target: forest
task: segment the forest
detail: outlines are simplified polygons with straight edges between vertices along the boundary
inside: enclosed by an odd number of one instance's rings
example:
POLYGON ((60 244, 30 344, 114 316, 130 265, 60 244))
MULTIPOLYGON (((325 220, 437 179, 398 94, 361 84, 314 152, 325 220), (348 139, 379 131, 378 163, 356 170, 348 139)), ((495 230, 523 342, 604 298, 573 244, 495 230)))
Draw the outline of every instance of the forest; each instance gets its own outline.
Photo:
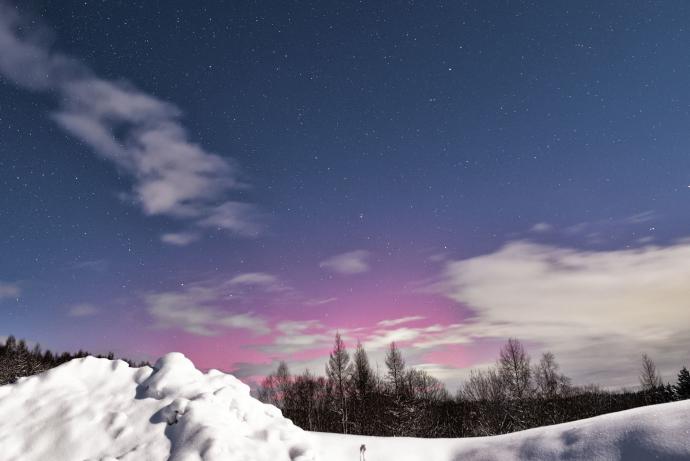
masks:
POLYGON ((363 345, 359 342, 351 357, 340 335, 336 334, 334 345, 325 368, 327 376, 316 376, 308 371, 292 376, 286 363, 281 361, 276 371, 265 378, 257 391, 257 398, 280 408, 285 415, 304 430, 382 436, 428 437, 465 437, 494 435, 581 419, 642 406, 690 398, 690 373, 685 366, 679 371, 676 384, 663 382, 653 361, 645 354, 641 360, 639 389, 611 391, 602 389, 595 385, 576 386, 562 373, 554 355, 547 351, 534 364, 519 340, 510 338, 502 348, 495 365, 485 370, 473 370, 455 395, 451 395, 440 381, 422 370, 407 366, 400 350, 394 342, 390 344, 385 360, 386 372, 382 377, 373 370, 363 345))
MULTIPOLYGON (((325 368, 325 376, 317 376, 308 371, 293 376, 285 362, 281 362, 275 372, 265 377, 256 392, 258 398, 281 409, 282 413, 303 429, 314 431, 383 436, 436 437, 465 437, 494 435, 580 419, 642 406, 690 398, 690 373, 686 366, 679 370, 675 384, 663 382, 652 359, 643 354, 640 365, 640 387, 635 390, 604 390, 595 385, 576 386, 563 374, 553 354, 546 352, 534 364, 519 340, 510 338, 501 349, 495 365, 487 369, 472 371, 455 395, 451 395, 440 381, 426 372, 407 365, 400 349, 393 343, 389 345, 385 361, 385 374, 381 375, 373 369, 363 346, 358 343, 351 356, 340 335, 336 333, 334 345, 325 368)), ((96 355, 84 351, 56 354, 37 345, 30 348, 25 341, 10 336, 0 348, 0 385, 16 382, 18 378, 37 374, 73 359, 89 356, 114 359, 114 354, 96 355)), ((144 366, 150 363, 122 359, 132 366, 144 366)))
MULTIPOLYGON (((64 352, 57 354, 49 350, 42 350, 40 343, 28 348, 26 341, 22 339, 18 340, 13 336, 9 336, 4 344, 0 344, 0 385, 14 383, 18 378, 38 374, 76 358, 91 356, 100 358, 115 359, 115 355, 111 352, 106 355, 94 354, 81 350, 75 353, 64 352)), ((137 367, 149 365, 146 361, 136 362, 123 358, 129 365, 137 367)))

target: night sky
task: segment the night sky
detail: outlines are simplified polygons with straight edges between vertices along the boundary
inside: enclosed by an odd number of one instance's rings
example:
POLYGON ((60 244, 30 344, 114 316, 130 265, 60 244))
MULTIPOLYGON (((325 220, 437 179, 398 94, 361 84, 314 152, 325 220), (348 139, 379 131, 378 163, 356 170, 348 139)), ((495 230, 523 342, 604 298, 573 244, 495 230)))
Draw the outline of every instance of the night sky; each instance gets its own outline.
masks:
POLYGON ((388 342, 397 341, 410 364, 422 367, 454 387, 470 367, 491 364, 507 337, 519 337, 534 358, 550 349, 575 382, 616 386, 636 384, 641 353, 649 353, 667 379, 688 361, 690 344, 690 2, 676 1, 278 2, 226 2, 34 1, 0 4, 0 337, 12 334, 57 350, 85 349, 148 360, 173 349, 185 353, 200 367, 221 368, 248 380, 265 374, 283 358, 297 371, 308 367, 320 373, 336 329, 351 348, 359 339, 378 363, 388 342))

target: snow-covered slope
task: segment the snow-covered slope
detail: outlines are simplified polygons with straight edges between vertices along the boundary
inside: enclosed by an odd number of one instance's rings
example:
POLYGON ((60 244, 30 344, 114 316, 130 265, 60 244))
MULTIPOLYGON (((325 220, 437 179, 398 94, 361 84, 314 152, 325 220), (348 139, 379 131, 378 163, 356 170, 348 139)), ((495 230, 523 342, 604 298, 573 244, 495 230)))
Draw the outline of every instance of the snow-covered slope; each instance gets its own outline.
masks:
POLYGON ((648 407, 504 436, 472 439, 432 439, 382 438, 309 433, 297 428, 276 409, 250 398, 248 387, 233 377, 214 370, 204 374, 181 354, 171 353, 159 360, 153 368, 129 368, 125 362, 91 358, 74 360, 48 372, 0 388, 0 460, 89 460, 256 461, 358 461, 360 444, 367 444, 366 459, 370 461, 442 461, 530 459, 545 460, 690 460, 690 401, 648 407))

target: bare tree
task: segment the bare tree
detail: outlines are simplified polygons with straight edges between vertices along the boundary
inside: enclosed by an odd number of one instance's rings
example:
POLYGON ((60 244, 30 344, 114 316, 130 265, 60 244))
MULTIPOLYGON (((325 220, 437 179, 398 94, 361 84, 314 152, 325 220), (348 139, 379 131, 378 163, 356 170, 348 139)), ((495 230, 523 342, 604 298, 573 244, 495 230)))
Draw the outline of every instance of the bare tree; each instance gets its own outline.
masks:
POLYGON ((511 398, 516 399, 521 399, 527 396, 531 382, 531 378, 530 359, 521 343, 516 338, 510 338, 500 351, 500 356, 498 364, 500 375, 504 382, 511 398))
POLYGON ((484 401, 500 402, 505 399, 505 387, 499 373, 495 368, 492 367, 484 371, 480 370, 471 370, 469 378, 464 384, 460 391, 459 396, 462 399, 479 402, 484 401))
POLYGON ((262 381, 257 391, 257 396, 259 400, 265 403, 271 404, 277 407, 282 409, 282 403, 278 397, 278 395, 276 383, 275 376, 269 373, 262 381))
POLYGON ((547 398, 553 398, 567 394, 570 388, 570 379, 564 375, 559 373, 559 366, 555 359, 554 353, 549 352, 545 352, 542 356, 539 363, 533 369, 532 374, 536 392, 542 397, 547 398))
POLYGON ((648 391, 658 389, 663 385, 662 380, 653 361, 647 354, 643 354, 642 359, 642 364, 640 378, 640 382, 642 389, 648 391))
POLYGON ((405 374, 405 392, 412 398, 422 400, 428 402, 437 402, 448 399, 449 395, 442 382, 424 370, 410 368, 405 374))
POLYGON ((277 369, 275 376, 275 384, 278 398, 281 403, 280 408, 287 407, 290 396, 290 388, 292 383, 292 379, 286 362, 281 361, 277 369))

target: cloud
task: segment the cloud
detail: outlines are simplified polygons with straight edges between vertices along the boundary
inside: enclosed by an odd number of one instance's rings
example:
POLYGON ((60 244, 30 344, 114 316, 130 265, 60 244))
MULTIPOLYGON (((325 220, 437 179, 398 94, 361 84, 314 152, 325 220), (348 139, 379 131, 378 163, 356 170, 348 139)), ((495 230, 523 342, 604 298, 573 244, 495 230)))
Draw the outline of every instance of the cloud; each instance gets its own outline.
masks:
POLYGON ((549 232, 553 230, 553 226, 545 222, 541 222, 537 223, 531 227, 530 231, 536 233, 545 233, 549 232))
POLYGON ((396 318, 398 319, 385 320, 378 322, 378 325, 384 327, 395 326, 401 324, 425 319, 425 316, 407 316, 409 317, 396 318))
POLYGON ((292 353, 307 350, 325 348, 329 346, 333 339, 333 335, 325 330, 322 324, 316 320, 307 320, 303 321, 284 321, 275 325, 276 335, 273 342, 269 345, 259 347, 260 350, 271 353, 292 353))
MULTIPOLYGON (((32 90, 53 93, 61 105, 51 116, 59 126, 88 146, 101 157, 111 162, 133 179, 131 197, 147 215, 159 215, 187 221, 196 227, 217 229, 244 236, 254 236, 261 230, 260 217, 253 205, 228 199, 229 192, 246 189, 238 167, 229 159, 210 152, 189 140, 187 132, 180 121, 182 113, 175 105, 160 100, 125 82, 102 79, 86 66, 69 56, 52 51, 40 31, 6 5, 0 4, 0 73, 16 85, 32 90)), ((167 234, 162 237, 164 242, 178 245, 191 242, 190 234, 167 234)))
POLYGON ((421 333, 420 329, 414 328, 397 328, 399 329, 387 330, 382 330, 378 331, 364 342, 364 347, 370 349, 379 349, 388 347, 390 343, 394 342, 398 343, 412 341, 419 337, 421 333))
POLYGON ((0 300, 7 298, 16 298, 20 296, 21 290, 17 283, 13 283, 0 281, 0 300))
POLYGON ((266 292, 271 293, 291 290, 291 288, 280 279, 272 274, 261 272, 250 272, 236 275, 228 281, 228 286, 235 288, 257 288, 266 292))
POLYGON ((108 268, 109 264, 107 260, 103 259, 96 260, 92 260, 78 261, 71 264, 70 265, 71 268, 81 270, 85 270, 97 272, 105 272, 108 268))
POLYGON ((576 378, 592 375, 591 370, 597 370, 595 376, 609 384, 627 385, 636 383, 637 362, 632 370, 630 365, 643 351, 657 357, 660 368, 670 370, 683 364, 690 344, 687 333, 690 322, 690 310, 687 303, 690 298, 690 242, 682 242, 665 247, 652 246, 614 251, 587 251, 519 241, 509 243, 494 253, 448 263, 441 282, 436 288, 450 298, 475 311, 467 323, 450 327, 436 338, 428 338, 426 346, 440 345, 450 338, 460 342, 483 337, 505 338, 515 336, 553 350, 576 378))
POLYGON ((368 251, 362 250, 356 250, 336 255, 321 262, 320 267, 340 274, 349 275, 361 273, 369 271, 370 268, 368 262, 370 254, 368 251))
POLYGON ((192 334, 204 336, 213 336, 218 334, 224 329, 244 329, 256 334, 265 334, 270 331, 263 319, 248 312, 235 313, 223 311, 217 307, 220 302, 219 290, 214 287, 206 287, 197 285, 178 291, 171 291, 146 294, 145 299, 147 310, 155 321, 155 326, 159 328, 177 328, 192 334))
POLYGON ((177 233, 166 233, 161 236, 161 241, 168 244, 176 246, 185 246, 196 241, 200 238, 199 234, 191 232, 179 232, 177 233))
POLYGON ((68 311, 68 315, 71 317, 86 317, 95 315, 99 313, 100 309, 93 305, 88 303, 82 303, 71 306, 68 311))
POLYGON ((327 298, 323 298, 307 300, 304 304, 308 306, 316 306, 328 304, 337 301, 338 298, 334 297, 331 297, 327 298))

